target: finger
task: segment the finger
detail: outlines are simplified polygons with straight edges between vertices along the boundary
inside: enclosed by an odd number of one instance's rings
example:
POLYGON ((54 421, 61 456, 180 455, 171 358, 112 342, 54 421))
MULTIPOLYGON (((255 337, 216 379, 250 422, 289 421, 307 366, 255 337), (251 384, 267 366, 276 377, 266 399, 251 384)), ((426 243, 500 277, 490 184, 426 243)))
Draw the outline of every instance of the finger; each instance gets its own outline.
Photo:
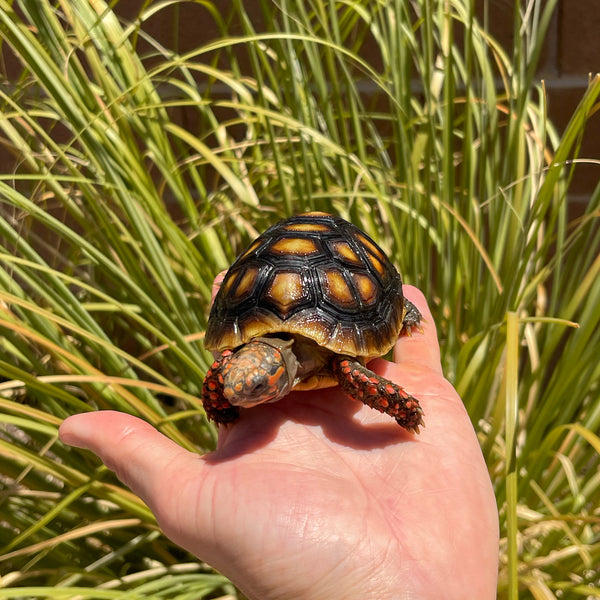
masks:
POLYGON ((411 336, 405 335, 401 336, 394 347, 393 358, 394 362, 399 363, 415 361, 424 367, 429 368, 442 374, 439 343, 438 343, 436 327, 425 297, 419 289, 413 286, 403 285, 403 291, 406 296, 419 310, 424 318, 421 324, 422 332, 415 330, 411 336))
POLYGON ((227 271, 221 271, 215 278, 213 282, 212 288, 211 305, 213 301, 214 302, 215 297, 219 289, 227 271))
POLYGON ((188 466, 198 469, 201 463, 196 455, 184 449, 166 437, 145 421, 124 413, 106 410, 74 415, 64 420, 59 429, 60 439, 66 444, 90 450, 96 454, 108 468, 114 471, 120 480, 139 496, 153 509, 155 502, 164 486, 165 474, 172 470, 175 464, 181 473, 188 466))

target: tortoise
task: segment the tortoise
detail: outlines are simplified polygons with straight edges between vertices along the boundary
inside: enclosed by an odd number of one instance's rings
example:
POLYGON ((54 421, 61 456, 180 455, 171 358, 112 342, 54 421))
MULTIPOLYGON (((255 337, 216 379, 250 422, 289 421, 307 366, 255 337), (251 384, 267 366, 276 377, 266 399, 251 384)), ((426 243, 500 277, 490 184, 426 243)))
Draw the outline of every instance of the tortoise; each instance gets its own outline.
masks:
POLYGON ((401 334, 410 334, 417 329, 422 318, 418 309, 404 297, 401 276, 379 246, 361 230, 342 218, 321 212, 309 212, 294 216, 270 227, 244 250, 227 271, 213 303, 205 336, 205 345, 216 357, 204 380, 202 398, 207 417, 218 423, 229 423, 238 419, 241 409, 279 400, 293 390, 314 389, 338 385, 346 395, 391 416, 408 431, 418 433, 423 423, 423 412, 418 401, 401 387, 369 370, 366 365, 368 360, 386 354, 401 334))

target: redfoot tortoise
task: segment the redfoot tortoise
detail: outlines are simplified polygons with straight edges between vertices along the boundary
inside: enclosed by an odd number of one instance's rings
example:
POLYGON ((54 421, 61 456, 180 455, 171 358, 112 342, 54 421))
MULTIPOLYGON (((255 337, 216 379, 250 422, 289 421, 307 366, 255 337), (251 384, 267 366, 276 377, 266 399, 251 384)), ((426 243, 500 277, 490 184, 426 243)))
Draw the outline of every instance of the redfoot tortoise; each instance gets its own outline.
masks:
POLYGON ((227 272, 213 303, 205 338, 205 347, 219 354, 203 381, 203 403, 207 416, 220 424, 236 421, 240 408, 279 400, 293 390, 314 389, 338 384, 345 394, 395 418, 399 425, 418 434, 423 414, 418 401, 398 385, 379 376, 364 366, 369 359, 385 354, 395 343, 399 335, 419 326, 421 315, 416 307, 403 297, 401 276, 376 243, 355 226, 339 217, 320 212, 311 212, 298 215, 274 225, 256 239, 236 260, 227 272))

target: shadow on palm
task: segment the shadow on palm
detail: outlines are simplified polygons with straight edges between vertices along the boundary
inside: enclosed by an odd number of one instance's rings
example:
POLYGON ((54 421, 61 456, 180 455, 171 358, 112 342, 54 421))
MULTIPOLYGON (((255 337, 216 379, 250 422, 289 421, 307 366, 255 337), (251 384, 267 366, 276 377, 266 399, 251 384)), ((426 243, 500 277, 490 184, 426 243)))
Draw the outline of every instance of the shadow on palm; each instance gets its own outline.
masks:
POLYGON ((269 445, 277 446, 282 426, 287 426, 286 436, 292 433, 299 436, 299 441, 308 434, 312 442, 343 446, 357 450, 373 450, 416 439, 413 435, 405 431, 389 416, 381 415, 358 402, 347 397, 336 388, 327 388, 315 391, 294 392, 276 403, 257 406, 243 411, 239 421, 231 425, 221 426, 218 449, 205 457, 208 462, 215 463, 231 460, 245 454, 256 452, 269 445), (365 412, 374 412, 372 418, 365 412))

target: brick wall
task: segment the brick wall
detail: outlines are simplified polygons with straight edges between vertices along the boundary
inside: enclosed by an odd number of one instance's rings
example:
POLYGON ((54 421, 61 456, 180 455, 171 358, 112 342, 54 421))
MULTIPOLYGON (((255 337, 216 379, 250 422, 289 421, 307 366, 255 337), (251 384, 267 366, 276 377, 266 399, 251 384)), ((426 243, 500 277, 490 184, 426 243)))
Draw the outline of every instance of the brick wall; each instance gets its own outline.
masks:
MULTIPOLYGON (((558 6, 549 30, 545 50, 540 63, 539 78, 544 80, 547 92, 547 99, 550 119, 562 132, 583 95, 590 74, 600 73, 600 0, 558 0, 558 6)), ((205 19, 202 7, 188 4, 180 8, 179 21, 183 24, 177 32, 164 17, 161 23, 155 21, 150 23, 151 33, 164 40, 167 47, 176 47, 180 49, 190 49, 218 35, 216 29, 208 29, 198 32, 196 23, 205 21, 212 24, 212 19, 205 19)), ((488 0, 488 21, 493 34, 507 49, 512 45, 514 0, 488 0)), ((600 165, 582 165, 578 166, 570 189, 573 200, 586 200, 600 180, 600 165)), ((582 147, 581 156, 600 160, 600 110, 590 121, 582 147)), ((248 0, 244 3, 248 11, 260 15, 259 0, 248 0)), ((121 0, 117 7, 125 6, 138 7, 141 0, 121 0)), ((478 11, 482 17, 484 0, 475 0, 478 11)), ((228 0, 214 0, 216 5, 231 6, 228 0)))
MULTIPOLYGON (((538 78, 544 81, 547 93, 548 110, 550 119, 562 133, 585 91, 590 74, 600 73, 600 0, 558 0, 558 6, 549 29, 543 54, 540 61, 538 78)), ((506 49, 512 47, 514 0, 490 0, 488 18, 491 31, 506 49)), ((572 199, 585 202, 600 180, 600 165, 581 164, 577 168, 570 190, 572 199)), ((580 154, 583 157, 600 160, 600 111, 590 119, 580 154)), ((483 0, 476 0, 481 18, 483 18, 483 0)))
MULTIPOLYGON (((539 78, 544 80, 546 85, 550 118, 562 131, 585 91, 589 73, 600 73, 600 0, 560 0, 552 22, 540 68, 539 78)), ((168 48, 176 48, 181 51, 192 49, 219 35, 213 21, 200 3, 183 3, 170 13, 164 10, 160 14, 160 18, 152 18, 143 25, 145 29, 168 48)), ((512 13, 515 0, 491 0, 488 4, 490 25, 494 35, 508 48, 512 42, 512 13)), ((577 170, 571 189, 573 199, 585 200, 600 180, 600 165, 581 165, 577 170)), ((600 110, 589 123, 582 149, 582 156, 600 159, 600 110)), ((142 0, 120 0, 114 9, 126 19, 134 19, 143 4, 142 0)), ((248 11, 257 15, 257 25, 260 12, 258 0, 248 0, 244 3, 248 11)), ((230 6, 230 0, 216 0, 214 4, 223 6, 226 12, 230 6)), ((478 9, 484 5, 483 0, 477 0, 478 9)), ((5 162, 0 155, 0 166, 5 162)))
MULTIPOLYGON (((540 75, 545 79, 548 92, 550 117, 561 130, 565 127, 573 111, 582 97, 590 74, 600 73, 600 0, 560 0, 548 39, 548 52, 542 65, 540 75)), ((600 165, 582 165, 578 168, 571 190, 574 197, 585 200, 600 180, 600 165)), ((590 120, 583 143, 581 156, 600 160, 600 110, 590 120)))

